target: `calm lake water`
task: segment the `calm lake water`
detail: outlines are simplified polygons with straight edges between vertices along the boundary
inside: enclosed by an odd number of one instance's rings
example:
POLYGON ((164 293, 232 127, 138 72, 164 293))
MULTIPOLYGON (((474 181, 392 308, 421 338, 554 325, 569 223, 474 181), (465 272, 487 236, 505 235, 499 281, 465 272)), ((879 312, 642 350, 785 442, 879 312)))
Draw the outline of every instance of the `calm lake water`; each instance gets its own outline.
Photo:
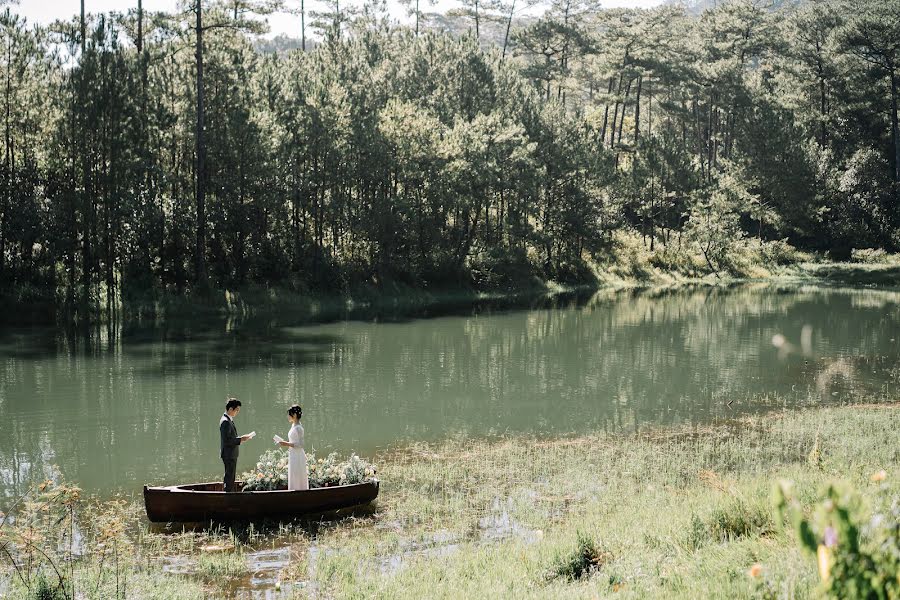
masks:
POLYGON ((0 332, 0 496, 12 494, 33 479, 48 476, 53 465, 90 493, 135 492, 144 483, 172 483, 217 479, 221 470, 217 424, 227 395, 237 396, 245 404, 236 422, 241 433, 255 430, 259 436, 241 447, 240 472, 271 446, 272 434, 287 435, 286 406, 299 401, 303 405, 307 447, 320 453, 333 450, 374 456, 410 442, 519 433, 549 436, 597 429, 627 432, 659 424, 706 423, 807 403, 855 401, 868 394, 892 394, 900 382, 900 292, 890 290, 761 284, 661 291, 612 291, 536 300, 519 309, 485 301, 445 315, 438 307, 412 319, 373 318, 307 325, 271 318, 188 321, 123 326, 112 339, 104 331, 90 339, 35 328, 0 332))

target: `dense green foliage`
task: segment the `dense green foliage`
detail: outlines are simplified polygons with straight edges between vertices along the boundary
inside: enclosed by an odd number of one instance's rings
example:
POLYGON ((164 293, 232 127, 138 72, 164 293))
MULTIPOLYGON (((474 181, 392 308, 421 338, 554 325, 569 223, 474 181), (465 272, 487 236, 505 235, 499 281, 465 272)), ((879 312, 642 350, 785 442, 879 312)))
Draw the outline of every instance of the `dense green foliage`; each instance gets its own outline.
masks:
POLYGON ((495 286, 537 277, 580 282, 589 277, 586 266, 618 230, 637 230, 649 248, 661 244, 700 253, 711 271, 728 269, 729 250, 748 236, 848 256, 853 248, 897 248, 900 147, 897 140, 897 91, 900 78, 900 4, 886 0, 813 1, 770 9, 749 0, 728 1, 698 15, 670 5, 651 10, 601 10, 578 0, 557 1, 540 19, 514 23, 515 5, 477 12, 472 34, 459 37, 390 25, 375 5, 354 11, 336 3, 309 23, 321 33, 316 44, 270 55, 253 45, 271 3, 236 2, 199 4, 194 0, 178 15, 138 12, 84 17, 46 27, 30 27, 9 7, 0 14, 0 83, 4 126, 0 209, 0 296, 75 306, 112 306, 148 290, 175 293, 258 284, 335 292, 361 282, 495 286), (479 38, 478 22, 507 19, 501 48, 479 38))

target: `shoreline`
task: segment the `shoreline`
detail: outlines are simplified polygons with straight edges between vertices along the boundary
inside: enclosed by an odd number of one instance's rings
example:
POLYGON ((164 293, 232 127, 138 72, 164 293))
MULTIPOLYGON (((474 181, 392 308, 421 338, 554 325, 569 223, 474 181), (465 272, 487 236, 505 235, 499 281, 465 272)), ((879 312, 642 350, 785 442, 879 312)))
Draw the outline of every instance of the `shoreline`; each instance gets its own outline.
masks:
MULTIPOLYGON (((286 317, 311 324, 344 320, 365 320, 428 316, 433 311, 440 315, 486 306, 506 308, 527 307, 530 303, 558 298, 586 296, 603 290, 648 289, 666 289, 694 286, 725 286, 755 283, 804 283, 845 286, 900 288, 900 263, 827 262, 803 262, 766 268, 746 276, 687 276, 676 271, 664 271, 654 268, 641 278, 612 275, 612 268, 591 282, 568 284, 532 279, 504 289, 479 289, 472 287, 417 287, 391 282, 381 286, 359 286, 344 294, 299 292, 276 287, 250 286, 241 290, 214 290, 203 298, 190 295, 163 295, 156 298, 133 302, 116 310, 117 319, 137 323, 199 318, 203 319, 286 317)), ((5 318, 0 316, 0 330, 31 326, 50 327, 60 325, 58 307, 29 303, 19 304, 6 301, 5 318)), ((98 311, 98 321, 80 324, 88 330, 109 322, 103 311, 98 311)), ((78 322, 70 319, 64 327, 78 329, 78 322)))

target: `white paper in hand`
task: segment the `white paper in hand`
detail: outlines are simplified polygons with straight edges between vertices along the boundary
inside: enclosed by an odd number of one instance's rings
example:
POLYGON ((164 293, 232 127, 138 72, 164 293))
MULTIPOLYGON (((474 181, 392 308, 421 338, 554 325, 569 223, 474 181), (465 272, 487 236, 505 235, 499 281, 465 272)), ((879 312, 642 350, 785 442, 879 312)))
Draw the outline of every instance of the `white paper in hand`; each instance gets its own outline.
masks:
POLYGON ((273 436, 273 441, 277 444, 279 444, 284 441, 280 436, 276 435, 273 436))
POLYGON ((248 440, 253 438, 254 436, 255 438, 256 433, 257 432, 253 431, 248 434, 246 434, 248 440))

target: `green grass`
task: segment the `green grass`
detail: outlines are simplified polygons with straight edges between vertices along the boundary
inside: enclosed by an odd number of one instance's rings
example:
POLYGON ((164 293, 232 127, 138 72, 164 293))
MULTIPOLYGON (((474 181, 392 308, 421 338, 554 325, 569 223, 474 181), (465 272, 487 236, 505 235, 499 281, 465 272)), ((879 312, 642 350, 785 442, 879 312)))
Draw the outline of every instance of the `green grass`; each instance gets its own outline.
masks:
POLYGON ((802 263, 798 265, 797 272, 811 279, 844 285, 889 286, 895 286, 900 285, 900 265, 895 262, 890 262, 874 264, 870 263, 827 263, 802 263))
POLYGON ((243 552, 238 545, 235 551, 205 548, 197 560, 196 574, 211 581, 221 580, 223 578, 231 578, 240 577, 248 573, 248 569, 243 552))
MULTIPOLYGON (((284 593, 295 597, 356 598, 700 598, 813 597, 818 578, 813 558, 802 553, 792 534, 779 525, 770 497, 776 480, 792 480, 797 498, 805 506, 813 505, 826 482, 843 480, 853 485, 871 505, 881 484, 870 482, 871 473, 885 469, 888 495, 900 498, 900 410, 892 403, 789 411, 712 425, 651 429, 631 435, 598 434, 556 439, 517 437, 491 441, 458 439, 438 445, 414 445, 378 457, 383 488, 375 511, 340 520, 268 528, 250 527, 162 534, 149 532, 134 515, 133 549, 124 566, 129 598, 190 597, 229 594, 253 571, 251 552, 289 545, 291 559, 277 576, 284 593), (163 573, 162 564, 180 557, 185 568, 179 574, 163 573), (747 571, 756 564, 763 576, 751 579, 747 571)), ((77 588, 90 598, 114 597, 115 585, 109 569, 101 576, 95 561, 86 561, 75 570, 77 588)), ((26 597, 10 578, 12 597, 26 597)))
POLYGON ((782 477, 794 481, 800 498, 810 504, 824 483, 833 479, 849 480, 866 494, 874 489, 868 478, 877 469, 887 469, 893 493, 897 495, 900 455, 896 442, 900 411, 890 405, 806 410, 700 429, 661 430, 628 437, 598 435, 551 441, 518 438, 494 443, 459 441, 437 447, 423 447, 385 461, 383 490, 377 517, 321 532, 316 542, 320 556, 313 568, 315 585, 334 597, 449 598, 465 597, 536 598, 602 597, 613 592, 621 598, 752 598, 759 585, 746 574, 753 564, 762 564, 768 583, 798 599, 812 595, 816 580, 815 565, 777 525, 769 498, 774 481, 782 477), (810 465, 808 456, 819 434, 819 468, 810 465), (498 532, 490 529, 497 522, 508 525, 498 532), (394 560, 392 569, 377 568, 394 560))
POLYGON ((668 243, 657 242, 651 251, 648 241, 635 232, 617 232, 605 251, 586 260, 597 284, 617 287, 642 285, 714 284, 751 280, 774 280, 820 282, 848 285, 900 286, 900 255, 876 251, 855 251, 853 261, 835 262, 816 254, 797 250, 784 241, 768 241, 760 244, 758 239, 746 238, 734 244, 716 272, 712 272, 699 250, 686 241, 679 242, 677 237, 671 237, 668 243))
MULTIPOLYGON (((119 592, 117 597, 115 579, 108 573, 104 573, 102 577, 97 569, 75 568, 75 583, 76 597, 94 600, 110 600, 116 598, 147 600, 164 598, 168 600, 193 600, 208 597, 210 588, 189 577, 165 574, 155 570, 145 571, 132 564, 130 569, 119 582, 119 592)), ((71 588, 67 584, 68 596, 56 587, 57 583, 54 577, 46 577, 47 584, 42 588, 39 582, 34 585, 30 593, 21 585, 14 581, 10 581, 10 588, 4 589, 0 583, 0 597, 10 600, 34 600, 41 598, 56 600, 71 597, 71 588), (41 595, 42 591, 56 589, 56 594, 41 595)))
POLYGON ((571 582, 587 577, 602 568, 611 555, 600 548, 595 540, 579 531, 576 536, 576 543, 573 549, 559 553, 552 564, 548 574, 548 580, 561 579, 571 582))

